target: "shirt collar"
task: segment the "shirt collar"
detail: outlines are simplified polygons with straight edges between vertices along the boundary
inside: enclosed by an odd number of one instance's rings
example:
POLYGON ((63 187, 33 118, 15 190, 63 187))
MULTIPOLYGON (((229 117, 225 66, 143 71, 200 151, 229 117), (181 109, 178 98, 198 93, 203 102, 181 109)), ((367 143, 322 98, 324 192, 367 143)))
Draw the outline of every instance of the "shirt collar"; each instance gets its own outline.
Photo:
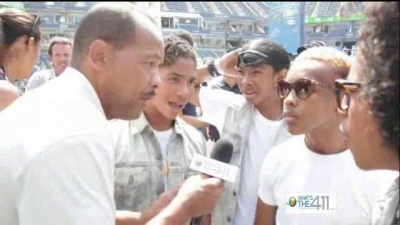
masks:
POLYGON ((85 75, 84 75, 79 71, 71 67, 69 67, 65 69, 64 73, 69 74, 66 76, 61 76, 57 80, 65 87, 71 86, 70 90, 73 90, 77 92, 78 95, 86 99, 90 102, 105 116, 105 113, 101 104, 101 102, 93 86, 90 82, 85 75))
MULTIPOLYGON (((146 128, 151 130, 152 132, 153 128, 151 126, 144 113, 142 112, 139 118, 135 120, 130 121, 129 124, 132 136, 140 133, 144 131, 146 128)), ((174 120, 174 124, 173 129, 175 133, 182 135, 183 131, 182 125, 184 124, 183 120, 178 117, 174 120)))

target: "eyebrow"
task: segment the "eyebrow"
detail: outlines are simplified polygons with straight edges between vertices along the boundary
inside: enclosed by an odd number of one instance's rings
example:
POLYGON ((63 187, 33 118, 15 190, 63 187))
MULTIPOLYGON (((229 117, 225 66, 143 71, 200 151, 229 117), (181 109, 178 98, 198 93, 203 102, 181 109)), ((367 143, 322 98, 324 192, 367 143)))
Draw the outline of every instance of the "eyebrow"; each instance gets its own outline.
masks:
MULTIPOLYGON (((185 75, 173 72, 166 75, 171 76, 178 77, 182 78, 186 76, 185 75)), ((191 80, 195 80, 195 76, 191 76, 190 79, 191 80)))

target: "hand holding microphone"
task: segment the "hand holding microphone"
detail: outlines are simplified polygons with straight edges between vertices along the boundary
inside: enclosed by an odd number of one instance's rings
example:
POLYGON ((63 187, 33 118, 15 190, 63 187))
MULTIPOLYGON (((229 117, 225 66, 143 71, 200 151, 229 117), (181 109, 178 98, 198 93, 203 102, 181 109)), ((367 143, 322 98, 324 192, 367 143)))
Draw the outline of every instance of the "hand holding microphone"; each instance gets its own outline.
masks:
MULTIPOLYGON (((180 188, 178 194, 166 208, 157 216, 146 224, 160 224, 167 225, 171 224, 175 225, 180 224, 185 224, 192 218, 199 217, 211 213, 214 209, 224 191, 223 180, 234 182, 239 169, 226 163, 230 162, 233 152, 233 147, 230 142, 223 140, 219 140, 215 145, 213 150, 209 158, 199 155, 194 156, 190 168, 202 173, 202 175, 192 176, 187 179, 180 188)), ((199 224, 202 220, 198 218, 196 219, 192 219, 192 223, 199 224)))
MULTIPOLYGON (((233 145, 228 141, 221 139, 215 145, 212 151, 211 150, 210 158, 205 157, 201 155, 197 155, 193 157, 190 167, 192 169, 202 173, 205 177, 215 177, 227 181, 231 182, 235 182, 239 169, 239 168, 229 164, 231 160, 233 153, 233 145)), ((192 225, 198 225, 202 224, 202 216, 197 218, 193 218, 190 223, 192 225)))

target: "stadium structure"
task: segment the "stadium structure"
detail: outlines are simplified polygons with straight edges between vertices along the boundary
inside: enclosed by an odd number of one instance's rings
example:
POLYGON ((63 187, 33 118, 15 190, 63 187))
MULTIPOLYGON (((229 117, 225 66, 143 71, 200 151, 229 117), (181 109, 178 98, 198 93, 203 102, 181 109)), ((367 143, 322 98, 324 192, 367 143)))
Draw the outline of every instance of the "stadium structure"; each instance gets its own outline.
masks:
MULTIPOLYGON (((296 47, 312 40, 323 40, 327 45, 342 48, 351 48, 356 43, 360 22, 365 18, 362 14, 362 2, 291 2, 293 4, 282 2, 187 2, 147 2, 148 6, 140 8, 148 8, 149 12, 159 21, 163 34, 167 35, 177 29, 185 29, 192 33, 200 57, 217 57, 223 55, 228 49, 238 47, 253 39, 263 37, 270 38, 282 43, 297 40, 296 47), (283 27, 291 32, 286 32, 286 39, 283 38, 285 33, 283 27)), ((39 62, 40 66, 49 66, 47 56, 48 40, 54 36, 65 36, 73 39, 75 29, 85 14, 96 2, 22 2, 24 9, 40 16, 42 21, 41 25, 43 33, 43 47, 39 62)), ((288 51, 295 54, 292 46, 288 51)), ((134 2, 139 5, 145 3, 134 2)))

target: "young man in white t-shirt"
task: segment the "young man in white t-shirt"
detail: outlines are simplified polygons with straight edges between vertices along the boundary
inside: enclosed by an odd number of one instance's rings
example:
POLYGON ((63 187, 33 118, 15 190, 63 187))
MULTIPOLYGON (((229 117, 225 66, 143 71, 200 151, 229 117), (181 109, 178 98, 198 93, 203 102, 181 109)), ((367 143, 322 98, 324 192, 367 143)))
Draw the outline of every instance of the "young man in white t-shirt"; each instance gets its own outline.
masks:
POLYGON ((256 206, 260 171, 263 159, 271 147, 287 139, 290 135, 285 129, 281 120, 282 106, 282 100, 276 92, 276 83, 285 77, 290 64, 290 60, 288 54, 280 44, 267 39, 260 39, 252 41, 238 50, 231 52, 214 62, 209 63, 206 68, 197 72, 197 84, 201 83, 207 76, 217 74, 237 77, 242 96, 223 90, 210 89, 209 85, 201 87, 198 101, 193 103, 202 108, 202 120, 215 126, 223 139, 231 141, 235 145, 231 163, 240 167, 240 173, 235 184, 225 183, 225 193, 212 215, 212 224, 220 225, 231 224, 241 225, 253 223, 256 206))
MULTIPOLYGON (((168 192, 176 192, 175 187, 196 172, 188 168, 194 154, 206 155, 206 143, 202 133, 176 116, 186 104, 193 93, 196 67, 196 58, 193 49, 187 41, 175 36, 164 37, 164 60, 159 69, 162 82, 155 90, 156 94, 152 99, 148 101, 144 111, 138 119, 129 121, 117 120, 111 122, 112 133, 115 144, 115 185, 114 196, 117 210, 123 210, 142 212, 141 216, 143 224, 153 217, 158 207, 167 204, 159 200, 161 194, 168 192)), ((117 215, 123 215, 121 211, 118 211, 117 215)))
MULTIPOLYGON (((278 83, 278 93, 284 99, 284 110, 283 117, 290 133, 296 135, 284 143, 275 147, 265 159, 260 178, 259 199, 256 216, 256 224, 262 225, 283 224, 316 224, 320 225, 329 224, 369 224, 374 199, 378 186, 374 174, 364 172, 357 168, 351 153, 347 148, 345 138, 339 130, 340 121, 335 96, 334 80, 338 78, 345 78, 349 72, 351 63, 349 57, 343 53, 332 48, 322 47, 314 47, 303 52, 297 57, 285 80, 278 83)), ((389 178, 391 174, 381 173, 389 178)))

